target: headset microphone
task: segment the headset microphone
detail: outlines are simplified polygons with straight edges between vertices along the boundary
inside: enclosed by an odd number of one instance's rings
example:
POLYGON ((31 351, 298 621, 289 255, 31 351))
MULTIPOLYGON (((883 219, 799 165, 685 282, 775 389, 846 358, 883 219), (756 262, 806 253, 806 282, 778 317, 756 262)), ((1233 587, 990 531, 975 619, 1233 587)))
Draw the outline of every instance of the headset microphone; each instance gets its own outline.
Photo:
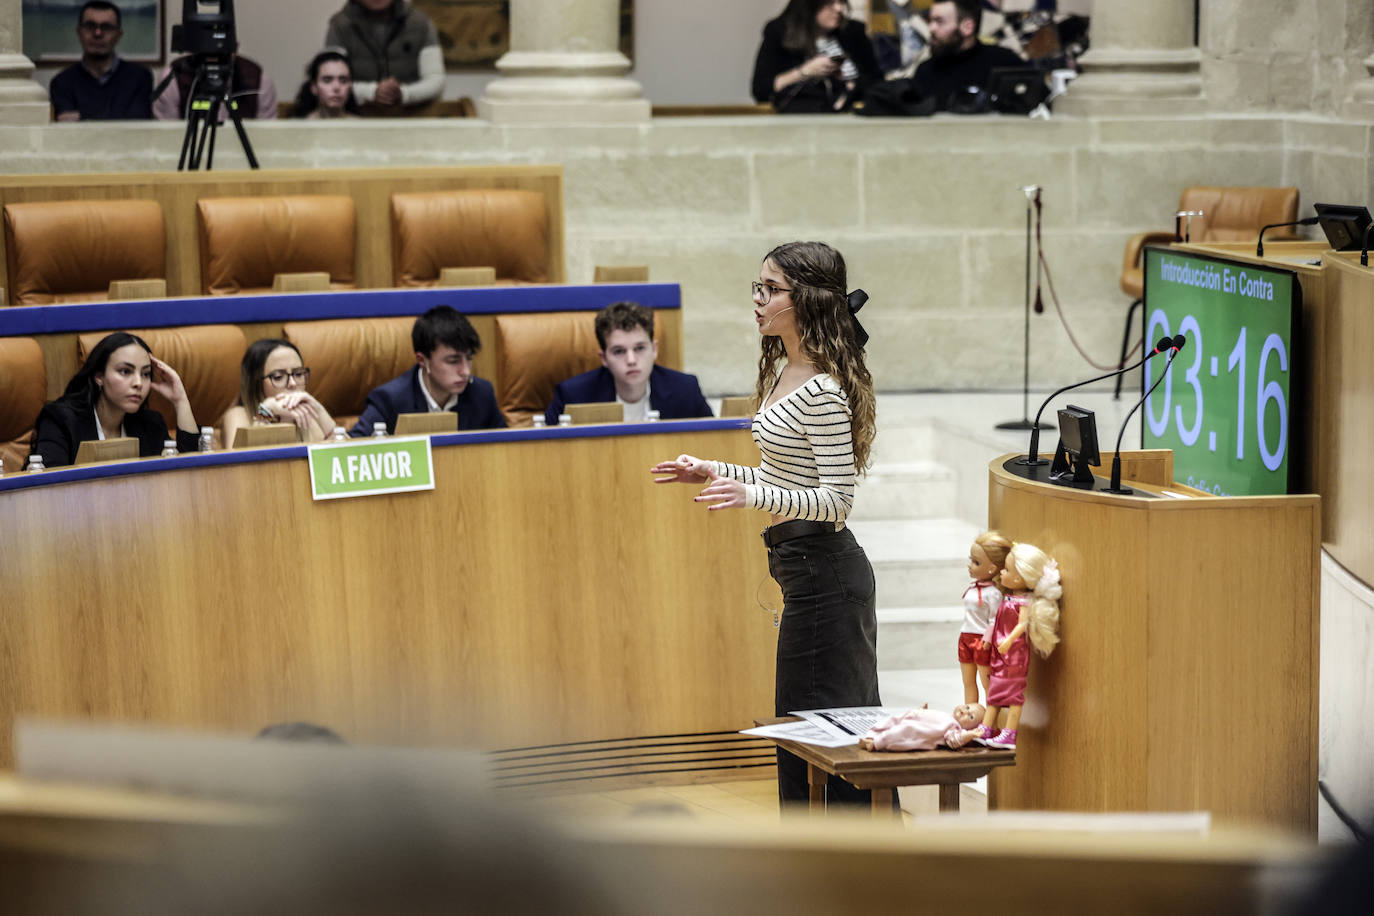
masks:
POLYGON ((774 320, 784 312, 793 310, 795 308, 790 306, 774 313, 762 327, 761 330, 765 331, 769 330, 774 320))

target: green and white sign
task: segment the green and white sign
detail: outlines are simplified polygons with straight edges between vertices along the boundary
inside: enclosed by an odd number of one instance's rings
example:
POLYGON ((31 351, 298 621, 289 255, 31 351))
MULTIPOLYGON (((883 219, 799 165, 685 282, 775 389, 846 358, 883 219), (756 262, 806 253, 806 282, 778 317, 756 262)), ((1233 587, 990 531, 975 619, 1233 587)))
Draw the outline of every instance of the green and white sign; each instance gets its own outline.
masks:
POLYGON ((433 465, 429 438, 425 436, 396 438, 352 440, 346 443, 323 443, 309 446, 308 455, 313 499, 317 500, 398 493, 419 490, 434 489, 433 465))

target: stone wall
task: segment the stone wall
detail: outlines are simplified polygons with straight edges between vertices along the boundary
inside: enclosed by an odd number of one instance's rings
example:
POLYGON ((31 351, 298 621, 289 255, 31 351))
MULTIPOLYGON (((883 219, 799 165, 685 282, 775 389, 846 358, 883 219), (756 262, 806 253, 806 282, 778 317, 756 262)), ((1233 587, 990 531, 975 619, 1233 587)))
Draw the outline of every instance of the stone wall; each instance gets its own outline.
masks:
MULTIPOLYGON (((756 348, 747 287, 767 249, 784 239, 817 238, 835 243, 850 261, 851 282, 873 296, 865 315, 875 379, 883 390, 1020 387, 1025 207, 1021 184, 1043 185, 1045 247, 1068 322, 1088 354, 1102 364, 1116 359, 1127 301, 1117 286, 1123 245, 1134 231, 1170 228, 1180 189, 1194 183, 1298 185, 1304 200, 1363 202, 1371 197, 1370 125, 1314 118, 1261 116, 1109 119, 938 118, 914 121, 816 117, 661 118, 646 124, 593 127, 494 125, 479 120, 250 124, 251 139, 265 167, 290 168, 439 164, 560 163, 565 169, 568 278, 588 282, 596 263, 648 263, 653 279, 681 282, 686 306, 686 361, 712 395, 748 390, 756 348)), ((179 150, 181 125, 155 124, 0 127, 0 149, 5 173, 172 170, 179 150)), ((1032 321, 1032 385, 1044 389, 1091 372, 1070 344, 1048 300, 1046 314, 1032 321)), ((244 167, 232 130, 219 136, 218 168, 244 167)))

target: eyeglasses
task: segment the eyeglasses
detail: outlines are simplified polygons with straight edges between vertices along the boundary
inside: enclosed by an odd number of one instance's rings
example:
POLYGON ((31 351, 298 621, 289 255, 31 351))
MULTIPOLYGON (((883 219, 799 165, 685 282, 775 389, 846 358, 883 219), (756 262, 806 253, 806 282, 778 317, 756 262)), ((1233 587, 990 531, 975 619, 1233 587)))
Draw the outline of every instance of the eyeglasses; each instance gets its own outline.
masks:
POLYGON ((294 370, 279 370, 266 374, 264 378, 278 388, 285 387, 289 378, 294 381, 300 386, 304 387, 308 382, 311 372, 309 368, 302 367, 294 370))
POLYGON ((791 293, 792 289, 777 287, 757 281, 751 282, 752 296, 755 298, 760 298, 763 305, 769 304, 773 295, 777 293, 791 293))
POLYGON ((121 30, 119 25, 112 23, 93 22, 89 21, 82 21, 79 26, 82 30, 90 33, 115 32, 121 30))

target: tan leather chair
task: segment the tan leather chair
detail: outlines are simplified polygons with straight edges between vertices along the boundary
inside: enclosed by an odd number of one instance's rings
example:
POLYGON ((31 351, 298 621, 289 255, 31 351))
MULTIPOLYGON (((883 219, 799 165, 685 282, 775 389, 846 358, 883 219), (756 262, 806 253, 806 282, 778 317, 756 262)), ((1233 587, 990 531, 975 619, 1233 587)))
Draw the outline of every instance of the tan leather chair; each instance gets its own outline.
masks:
POLYGON ((395 317, 289 322, 283 325, 283 337, 297 346, 304 362, 311 370, 309 389, 331 414, 338 426, 351 427, 364 409, 368 393, 375 387, 398 376, 416 364, 411 338, 414 316, 395 317))
MULTIPOLYGON (((1266 225, 1297 220, 1299 193, 1297 187, 1223 187, 1197 186, 1185 189, 1179 201, 1178 211, 1201 211, 1202 216, 1191 218, 1188 240, 1194 243, 1256 241, 1261 228, 1266 225)), ((1128 242, 1123 255, 1120 287, 1132 300, 1126 318, 1121 357, 1124 366, 1130 343, 1131 327, 1135 311, 1143 306, 1143 248, 1151 244, 1165 244, 1177 240, 1173 231, 1152 231, 1135 235, 1128 242)), ((1273 230, 1268 238, 1277 241, 1299 238, 1294 227, 1273 230)), ((1115 396, 1120 396, 1121 379, 1118 375, 1115 396)))
POLYGON ((32 338, 0 338, 0 407, 0 465, 5 473, 19 472, 25 465, 33 440, 33 424, 46 399, 45 361, 39 344, 32 338))
POLYGON ((549 218, 544 195, 540 192, 503 189, 472 189, 440 192, 400 193, 391 195, 393 282, 396 287, 435 287, 442 269, 451 267, 494 267, 498 284, 549 283, 549 218))
MULTIPOLYGON (((246 341, 241 329, 234 325, 199 325, 130 331, 146 341, 155 356, 169 364, 181 378, 197 423, 201 426, 218 426, 224 413, 237 400, 241 362, 246 349, 246 341)), ((154 392, 149 399, 150 406, 162 414, 170 430, 176 429, 176 415, 170 403, 154 392)), ((91 350, 109 331, 78 334, 78 357, 83 362, 91 350)))
MULTIPOLYGON (((552 399, 556 385, 563 380, 601 366, 599 347, 594 328, 595 311, 500 315, 496 319, 496 340, 495 351, 498 404, 511 427, 530 425, 532 415, 545 411, 552 399)), ((655 341, 663 346, 662 322, 655 322, 655 341)))
POLYGON ((352 197, 329 195, 301 195, 274 197, 201 198, 197 203, 202 291, 210 296, 271 292, 275 275, 317 272, 329 273, 331 289, 355 289, 356 224, 352 197))
POLYGON ((118 280, 160 279, 166 276, 166 243, 162 207, 153 200, 83 200, 5 204, 3 214, 6 259, 9 279, 10 305, 36 305, 107 300, 110 282, 118 280))

